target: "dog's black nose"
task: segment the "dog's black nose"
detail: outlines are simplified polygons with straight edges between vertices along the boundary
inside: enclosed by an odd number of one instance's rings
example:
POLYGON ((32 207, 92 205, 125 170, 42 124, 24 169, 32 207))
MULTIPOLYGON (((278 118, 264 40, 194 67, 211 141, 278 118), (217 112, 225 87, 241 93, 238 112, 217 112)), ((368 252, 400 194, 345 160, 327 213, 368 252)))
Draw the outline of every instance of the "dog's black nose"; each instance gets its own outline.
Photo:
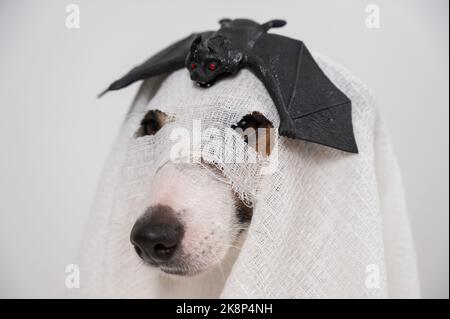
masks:
POLYGON ((183 226, 175 216, 173 210, 167 206, 155 206, 149 208, 136 222, 132 229, 130 238, 131 242, 134 246, 137 253, 143 260, 155 263, 169 261, 173 256, 180 244, 184 234, 184 230, 183 226))

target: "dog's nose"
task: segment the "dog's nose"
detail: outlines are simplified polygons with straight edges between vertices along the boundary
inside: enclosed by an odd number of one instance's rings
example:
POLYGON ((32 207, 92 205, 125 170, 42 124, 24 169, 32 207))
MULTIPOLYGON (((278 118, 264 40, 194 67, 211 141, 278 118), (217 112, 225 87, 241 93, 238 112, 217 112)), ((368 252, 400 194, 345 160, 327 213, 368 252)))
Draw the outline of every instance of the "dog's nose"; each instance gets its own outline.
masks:
POLYGON ((136 222, 131 232, 131 242, 134 246, 137 253, 144 260, 157 263, 160 262, 169 261, 173 256, 180 244, 184 234, 184 230, 183 226, 175 216, 173 210, 167 206, 155 206, 148 209, 136 222))

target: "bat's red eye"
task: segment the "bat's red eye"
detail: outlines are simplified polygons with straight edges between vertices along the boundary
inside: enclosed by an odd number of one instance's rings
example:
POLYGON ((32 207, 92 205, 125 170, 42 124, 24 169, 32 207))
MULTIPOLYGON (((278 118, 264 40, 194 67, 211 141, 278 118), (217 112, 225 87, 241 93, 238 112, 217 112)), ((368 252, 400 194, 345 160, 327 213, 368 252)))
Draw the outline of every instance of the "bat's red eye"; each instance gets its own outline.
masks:
POLYGON ((208 67, 210 71, 212 71, 216 70, 217 65, 214 63, 209 63, 208 67))
POLYGON ((192 62, 190 65, 191 70, 192 70, 196 69, 197 65, 195 62, 192 62))

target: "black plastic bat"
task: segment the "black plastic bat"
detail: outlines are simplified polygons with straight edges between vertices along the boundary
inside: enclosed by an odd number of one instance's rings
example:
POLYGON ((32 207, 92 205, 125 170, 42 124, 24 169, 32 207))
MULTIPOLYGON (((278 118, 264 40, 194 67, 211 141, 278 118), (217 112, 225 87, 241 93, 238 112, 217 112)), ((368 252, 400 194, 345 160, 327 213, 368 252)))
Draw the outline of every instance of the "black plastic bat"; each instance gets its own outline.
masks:
POLYGON ((300 41, 279 35, 266 33, 270 28, 283 26, 287 23, 282 20, 274 20, 261 24, 245 19, 224 19, 219 21, 221 26, 219 30, 193 34, 173 44, 133 69, 122 78, 114 82, 101 95, 110 90, 117 90, 125 87, 136 81, 186 67, 189 71, 191 79, 203 87, 208 87, 223 76, 234 74, 243 68, 249 68, 262 81, 276 105, 280 118, 279 135, 313 142, 353 153, 358 153, 353 131, 351 109, 351 100, 335 86, 322 71, 304 44, 300 41))

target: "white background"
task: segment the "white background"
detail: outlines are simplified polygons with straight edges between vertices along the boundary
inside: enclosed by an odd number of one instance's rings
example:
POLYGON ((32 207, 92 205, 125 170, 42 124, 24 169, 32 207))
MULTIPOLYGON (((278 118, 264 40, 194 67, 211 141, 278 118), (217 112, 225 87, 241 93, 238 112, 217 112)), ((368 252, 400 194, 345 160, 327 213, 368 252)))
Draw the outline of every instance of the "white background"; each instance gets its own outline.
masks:
POLYGON ((0 6, 0 297, 64 297, 64 266, 74 261, 102 166, 125 113, 137 88, 136 84, 125 90, 109 94, 99 101, 95 97, 105 86, 156 51, 191 32, 218 28, 217 19, 224 17, 247 17, 263 22, 273 18, 285 18, 289 24, 276 32, 306 41, 309 48, 321 52, 350 69, 376 92, 381 112, 390 129, 402 171, 418 254, 423 297, 449 297, 449 249, 448 140, 449 134, 448 53, 448 0, 385 1, 291 1, 272 0, 236 1, 229 0, 213 1, 74 1, 81 9, 81 29, 65 28, 65 8, 69 1, 33 1, 1 0, 0 6), (366 4, 377 3, 381 11, 381 29, 369 29, 365 26, 366 4))

